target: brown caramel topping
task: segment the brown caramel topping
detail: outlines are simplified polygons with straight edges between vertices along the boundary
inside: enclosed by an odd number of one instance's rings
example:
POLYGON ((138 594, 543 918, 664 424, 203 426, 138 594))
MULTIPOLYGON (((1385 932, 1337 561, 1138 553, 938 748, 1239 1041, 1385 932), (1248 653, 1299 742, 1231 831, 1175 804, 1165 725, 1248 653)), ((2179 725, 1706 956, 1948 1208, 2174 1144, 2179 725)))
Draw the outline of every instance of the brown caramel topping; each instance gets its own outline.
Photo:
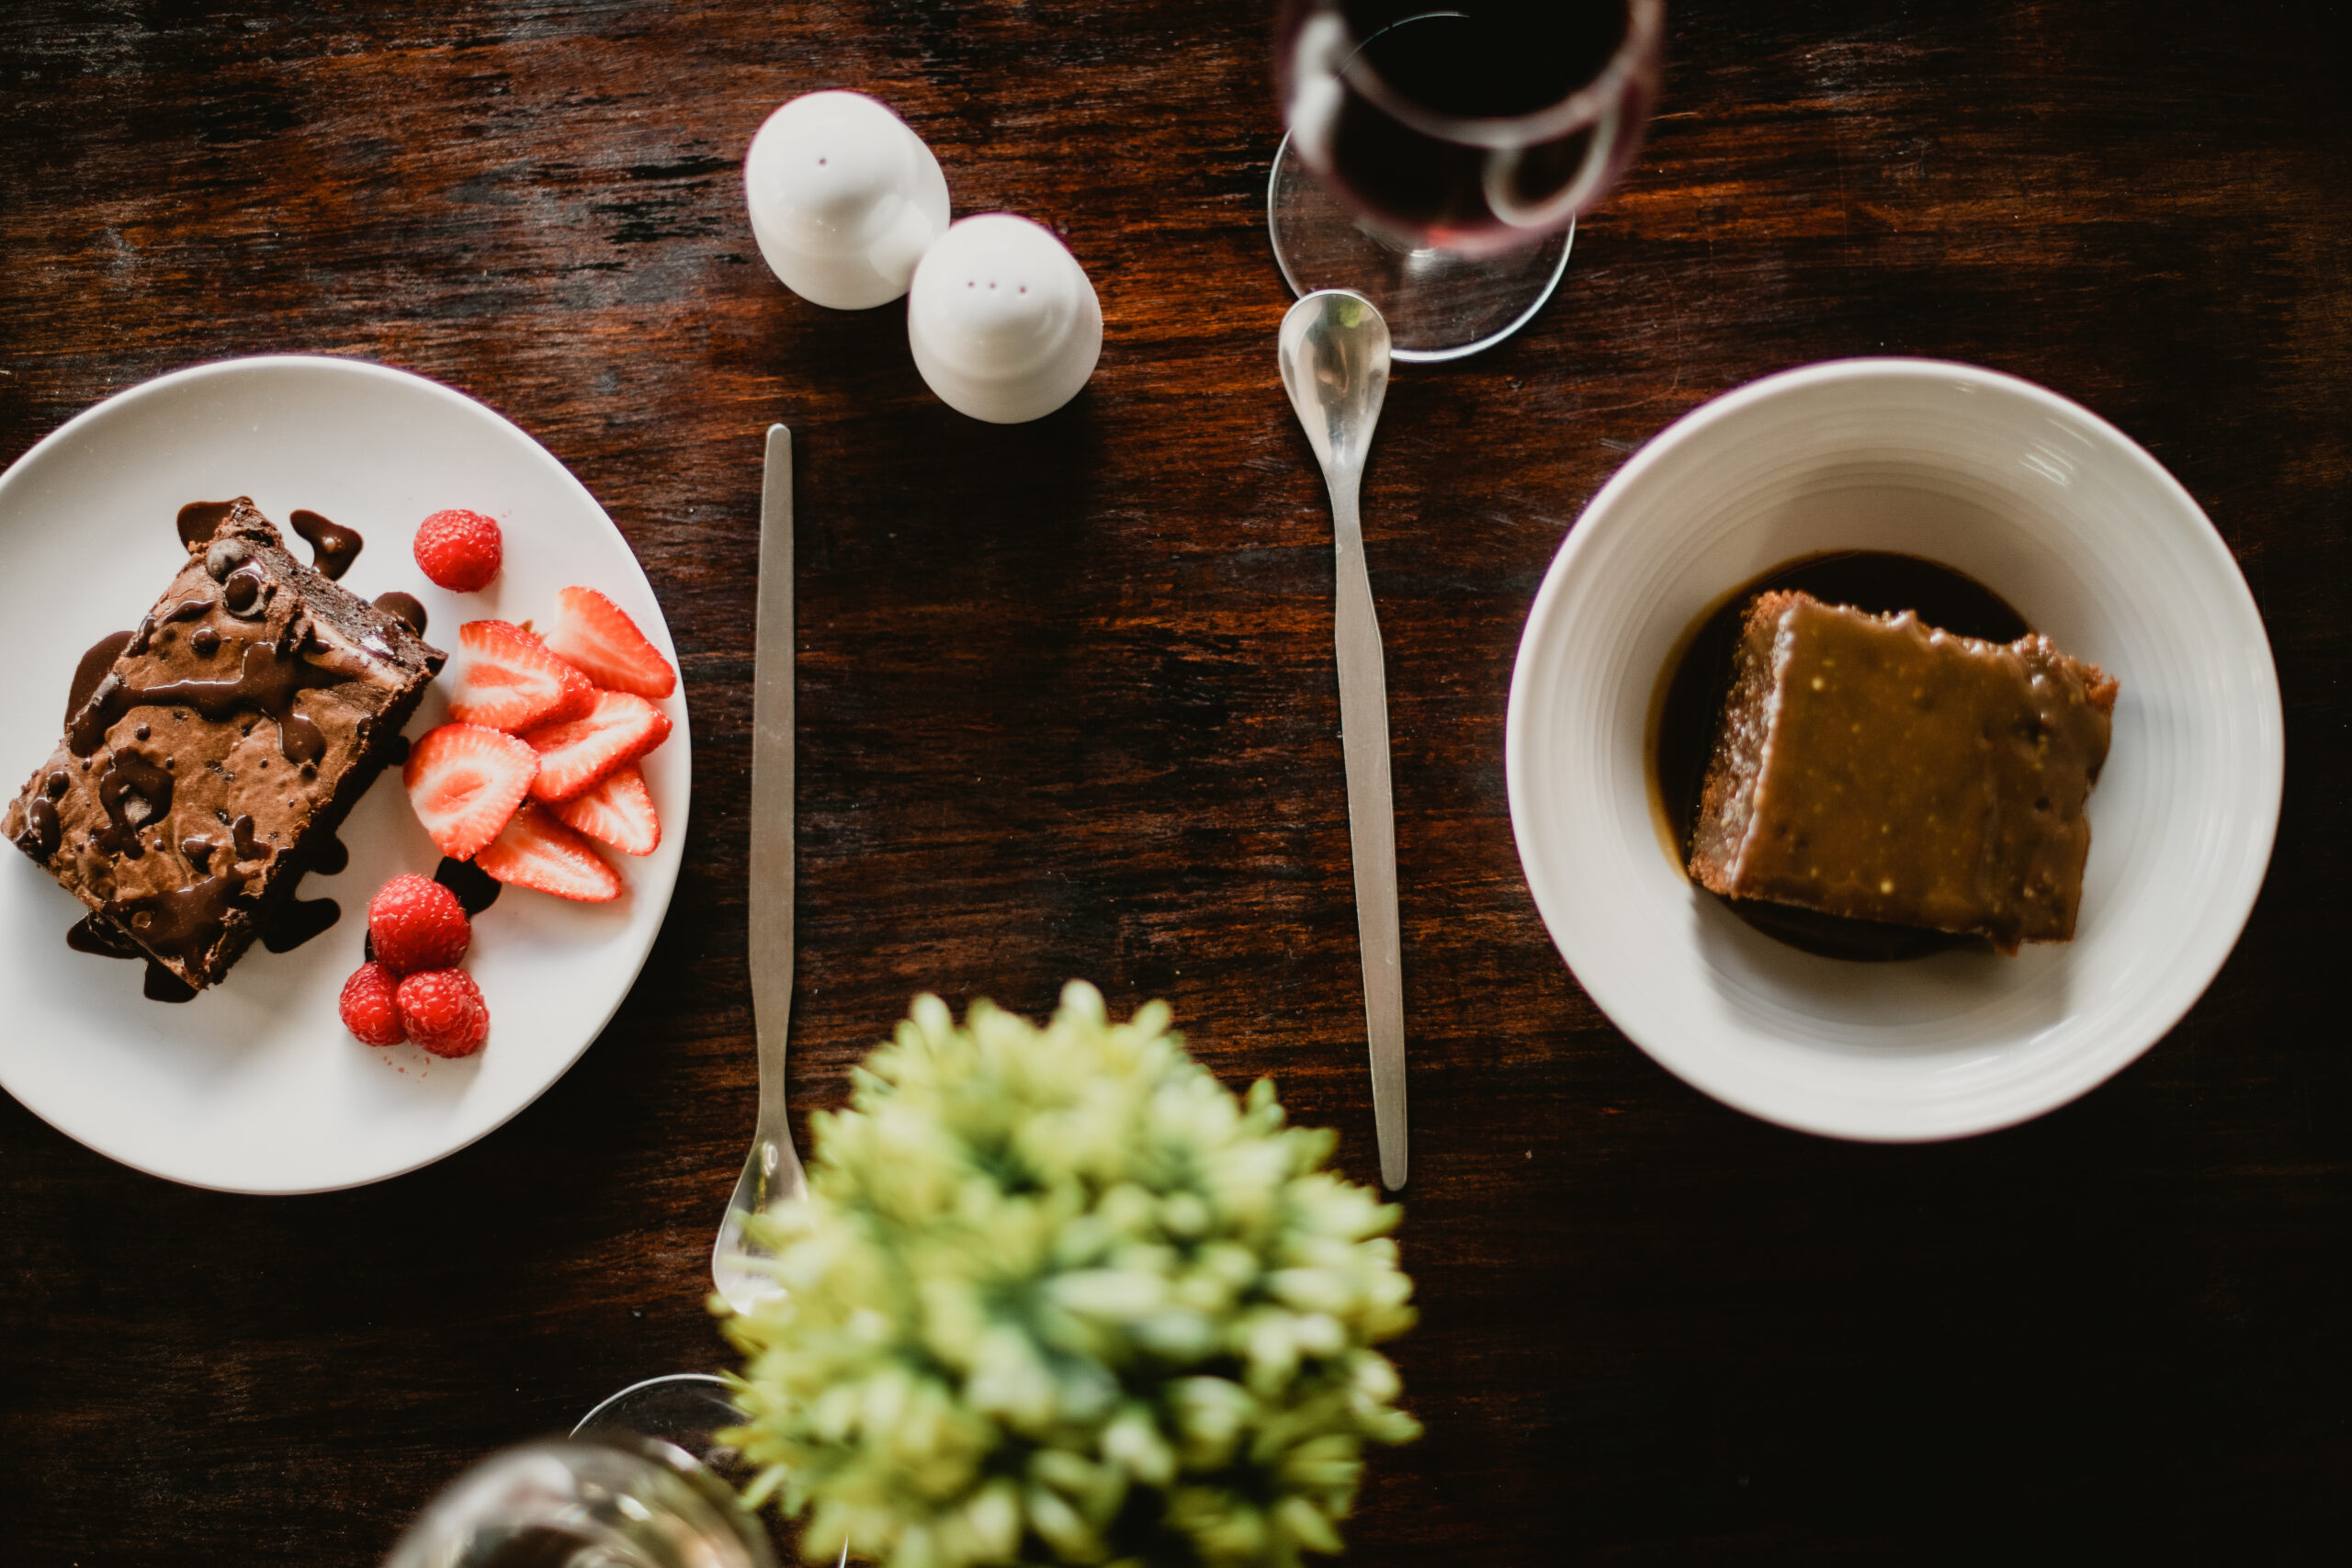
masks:
POLYGON ((2107 753, 2116 682, 2031 635, 2003 645, 1951 636, 1906 613, 1877 617, 1793 592, 1760 594, 1749 610, 1694 837, 1691 873, 1713 891, 1858 919, 1984 935, 2007 951, 2022 940, 2064 941, 2072 936, 2090 836, 2084 806, 2107 753))

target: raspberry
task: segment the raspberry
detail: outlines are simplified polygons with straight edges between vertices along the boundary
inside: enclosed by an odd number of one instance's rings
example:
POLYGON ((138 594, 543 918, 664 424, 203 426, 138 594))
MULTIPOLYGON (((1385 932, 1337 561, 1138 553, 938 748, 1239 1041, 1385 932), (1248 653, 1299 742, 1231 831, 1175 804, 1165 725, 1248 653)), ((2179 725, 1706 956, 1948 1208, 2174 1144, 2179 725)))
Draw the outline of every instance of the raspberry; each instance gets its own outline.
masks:
POLYGON ((451 1058, 469 1055, 480 1048, 486 1035, 490 1014, 476 985, 467 973, 453 968, 413 973, 399 982, 396 996, 400 1017, 410 1039, 432 1054, 451 1058))
POLYGON ((395 976, 380 964, 368 962, 353 973, 342 990, 339 1008, 342 1020, 352 1033, 364 1043, 373 1046, 390 1046, 407 1038, 395 1001, 395 976))
POLYGON ((457 897, 435 880, 408 873, 389 881, 370 900, 368 912, 368 931, 374 958, 395 976, 455 967, 463 957, 470 941, 470 924, 457 897))
POLYGON ((433 513, 419 525, 413 542, 413 554, 419 567, 435 585, 456 592, 473 592, 486 586, 499 572, 503 558, 503 539, 497 522, 481 513, 459 508, 433 513))

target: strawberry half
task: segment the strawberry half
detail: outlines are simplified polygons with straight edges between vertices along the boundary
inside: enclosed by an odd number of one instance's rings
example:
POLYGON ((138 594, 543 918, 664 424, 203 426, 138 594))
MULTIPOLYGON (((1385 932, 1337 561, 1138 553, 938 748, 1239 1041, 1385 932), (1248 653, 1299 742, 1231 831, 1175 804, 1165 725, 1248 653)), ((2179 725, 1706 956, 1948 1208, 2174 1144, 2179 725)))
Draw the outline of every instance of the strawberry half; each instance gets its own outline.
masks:
POLYGON ((640 769, 635 762, 623 763, 577 798, 552 806, 554 814, 571 828, 634 857, 650 853, 660 843, 661 825, 640 769))
POLYGON ((533 748, 516 737, 474 725, 448 724, 433 730, 415 743, 403 770, 403 781, 420 822, 444 854, 455 859, 469 859, 498 835, 526 797, 538 772, 539 759, 533 748))
POLYGON ((549 650, 582 671, 599 687, 660 700, 676 690, 676 672, 647 639, 631 618, 606 596, 591 588, 573 586, 559 591, 557 610, 539 635, 549 650))
POLYGON ((622 888, 619 875, 585 840, 537 802, 526 802, 497 837, 473 858, 477 868, 502 883, 530 888, 575 901, 602 902, 616 898, 622 888))
POLYGON ((548 802, 568 801, 583 794, 620 765, 633 761, 662 742, 671 731, 671 720, 643 697, 628 693, 598 691, 590 713, 582 717, 535 729, 521 737, 537 754, 540 766, 529 787, 535 798, 548 802))
POLYGON ((460 626, 458 636, 464 656, 453 682, 448 710, 453 720, 512 733, 580 716, 592 708, 595 691, 586 675, 553 654, 531 633, 505 622, 486 619, 460 626))

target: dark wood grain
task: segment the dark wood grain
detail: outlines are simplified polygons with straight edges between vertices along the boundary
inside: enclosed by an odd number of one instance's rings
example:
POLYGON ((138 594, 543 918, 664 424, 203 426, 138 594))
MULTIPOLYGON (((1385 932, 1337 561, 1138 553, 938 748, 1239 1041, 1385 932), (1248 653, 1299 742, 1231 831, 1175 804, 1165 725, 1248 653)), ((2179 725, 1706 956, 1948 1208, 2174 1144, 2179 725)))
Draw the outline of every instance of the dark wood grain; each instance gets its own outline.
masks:
MULTIPOLYGON (((1664 111, 1629 182, 1579 235, 1568 285, 1527 332, 1490 354, 1396 378, 1363 499, 1392 706, 1416 1142, 1405 1244, 1425 1318, 1397 1355, 1428 1438, 1374 1462, 1351 1538, 1364 1563, 2322 1557, 2352 1515, 2352 1070, 2344 1021, 2352 371, 2352 130, 2339 7, 1994 0, 1755 6, 1675 0, 1664 111), (2202 1003, 2147 1056, 2080 1102, 2017 1130, 1940 1147, 1856 1147, 1774 1130, 1712 1102, 1657 1068, 1600 1017, 1555 955, 1520 876, 1503 797, 1502 715, 1518 627, 1579 506, 1636 444, 1716 391, 1795 362, 1879 350, 1978 361, 2052 385, 2143 441, 2206 507, 2243 563, 2276 646, 2290 762, 2277 857, 2245 942, 2202 1003)), ((722 1359, 702 1302, 711 1234, 752 1126, 742 870, 759 432, 787 421, 799 451, 801 936, 792 1097, 797 1111, 839 1101, 849 1066, 921 987, 1039 1011, 1078 974, 1125 1007, 1161 995, 1228 1082, 1272 1072, 1300 1119, 1338 1126, 1350 1171, 1374 1173, 1329 637, 1329 516, 1271 354, 1285 296, 1264 243, 1261 185, 1275 143, 1267 7, 1234 0, 191 4, 13 0, 0 28, 0 459, 105 395, 194 361, 290 348, 382 359, 466 388, 530 429, 606 503, 648 567, 683 653, 697 762, 686 872, 650 964, 597 1047, 512 1124, 430 1169, 351 1193, 262 1201, 178 1189, 109 1164, 0 1098, 0 1557, 10 1562, 368 1562, 457 1468, 645 1376, 722 1359), (1020 209, 1061 231, 1102 291, 1107 345, 1090 389, 1035 426, 978 425, 926 393, 893 310, 831 314, 780 289, 743 223, 737 161, 768 107, 828 85, 888 99, 937 149, 960 210, 1020 209)))

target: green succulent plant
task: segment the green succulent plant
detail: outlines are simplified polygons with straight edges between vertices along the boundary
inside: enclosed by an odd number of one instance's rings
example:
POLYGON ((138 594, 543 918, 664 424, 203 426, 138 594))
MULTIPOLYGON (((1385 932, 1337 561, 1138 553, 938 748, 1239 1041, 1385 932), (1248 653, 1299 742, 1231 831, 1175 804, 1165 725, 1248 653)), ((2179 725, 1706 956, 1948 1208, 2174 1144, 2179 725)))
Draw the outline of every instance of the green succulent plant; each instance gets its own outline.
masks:
POLYGON ((1390 1362, 1372 1348, 1411 1326, 1410 1286, 1388 1236, 1400 1212, 1323 1168, 1336 1142, 1329 1131, 1290 1128, 1268 1079, 1238 1100, 1189 1056, 1158 1001, 1113 1024, 1095 988, 1074 981, 1044 1028, 977 1001, 963 1025, 927 994, 856 1073, 851 1108, 814 1116, 808 1194, 755 1221, 783 1293, 723 1325, 748 1360, 737 1393, 748 1418, 733 1438, 760 1472, 747 1497, 807 1519, 802 1551, 827 1562, 845 1545, 892 1568, 1024 1563, 1180 1568, 1293 1568, 1303 1551, 1334 1552, 1358 1486, 1364 1440, 1397 1444, 1419 1435, 1390 1362))

